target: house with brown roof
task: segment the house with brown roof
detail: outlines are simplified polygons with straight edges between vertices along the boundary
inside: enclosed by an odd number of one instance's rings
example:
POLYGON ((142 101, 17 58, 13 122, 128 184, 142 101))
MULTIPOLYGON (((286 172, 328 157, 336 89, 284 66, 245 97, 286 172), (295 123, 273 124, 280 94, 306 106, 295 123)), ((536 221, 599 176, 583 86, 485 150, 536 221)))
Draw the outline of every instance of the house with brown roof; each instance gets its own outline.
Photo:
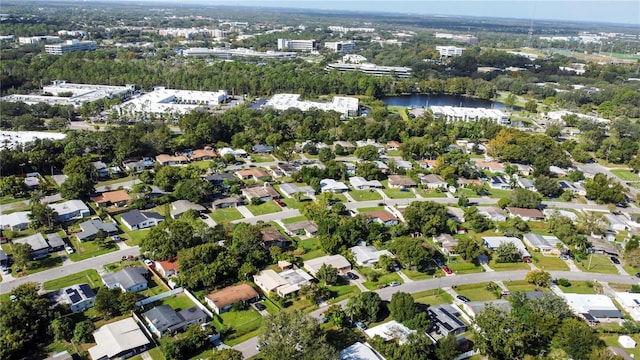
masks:
POLYGON ((273 246, 277 246, 281 248, 285 248, 291 246, 291 242, 288 238, 278 231, 274 229, 268 229, 264 230, 261 230, 263 245, 266 249, 268 249, 273 246))
POLYGON ((190 161, 189 160, 186 155, 180 155, 174 156, 166 154, 161 154, 155 157, 156 161, 157 162, 163 166, 173 166, 177 165, 186 164, 190 161))
POLYGON ((235 174, 239 179, 244 180, 252 180, 257 181, 264 180, 270 178, 270 175, 265 171, 260 169, 254 168, 253 169, 239 170, 235 172, 235 174))
POLYGON ((230 286, 206 295, 204 299, 206 303, 216 314, 220 314, 231 309, 234 303, 241 302, 246 305, 258 301, 260 297, 256 290, 248 284, 238 284, 240 285, 230 286))
POLYGON ((193 161, 199 161, 208 160, 219 157, 219 155, 216 151, 209 147, 205 147, 204 149, 197 149, 192 152, 189 156, 192 162, 193 161))
POLYGON ((275 199, 279 199, 281 196, 273 187, 265 185, 266 186, 258 186, 245 188, 241 190, 242 195, 250 201, 253 198, 258 198, 262 201, 267 201, 275 199))
POLYGON ((375 222, 377 222, 386 226, 398 225, 398 220, 393 214, 388 211, 384 210, 378 210, 376 211, 371 211, 363 213, 365 215, 371 218, 375 222))
POLYGON ((167 278, 178 274, 179 263, 177 258, 172 258, 174 259, 170 259, 162 261, 155 261, 155 269, 162 277, 167 278))
POLYGON ((386 145, 386 149, 389 150, 399 150, 399 148, 401 145, 401 143, 397 141, 393 140, 392 141, 388 141, 386 145))
POLYGON ((476 167, 477 167, 481 170, 483 170, 500 173, 504 173, 505 169, 503 164, 498 162, 486 162, 478 161, 480 162, 476 162, 476 167))
POLYGON ((506 210, 510 217, 519 217, 523 220, 528 221, 537 221, 544 220, 544 214, 540 210, 536 209, 531 209, 511 207, 507 207, 506 210))
POLYGON ((426 159, 422 159, 418 161, 419 166, 424 169, 432 169, 436 167, 437 165, 437 160, 426 159))
POLYGON ((219 209, 233 207, 237 207, 244 204, 244 202, 241 198, 237 197, 223 197, 225 198, 220 198, 213 201, 211 205, 213 209, 219 209))
POLYGON ((388 178, 388 183, 390 188, 409 188, 416 187, 416 182, 412 179, 406 176, 398 175, 390 175, 388 178))
POLYGON ((439 234, 433 237, 434 242, 439 245, 442 251, 447 255, 456 255, 455 248, 458 244, 458 240, 453 237, 452 235, 448 234, 439 234))
POLYGON ((103 208, 111 206, 115 206, 120 207, 126 205, 131 198, 128 193, 124 190, 117 190, 113 191, 105 192, 97 196, 90 199, 95 202, 97 206, 103 208))

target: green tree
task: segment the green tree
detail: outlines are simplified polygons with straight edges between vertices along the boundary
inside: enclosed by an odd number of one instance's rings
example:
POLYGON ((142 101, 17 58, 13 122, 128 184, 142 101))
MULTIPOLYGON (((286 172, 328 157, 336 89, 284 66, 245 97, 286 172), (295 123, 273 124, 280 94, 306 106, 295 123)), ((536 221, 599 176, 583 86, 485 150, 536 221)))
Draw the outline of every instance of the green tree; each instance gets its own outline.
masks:
POLYGON ((46 227, 50 229, 53 227, 53 223, 55 218, 57 214, 53 209, 46 204, 43 204, 38 202, 31 207, 31 211, 28 215, 31 221, 30 226, 36 229, 46 227))
POLYGON ((424 246, 424 241, 422 238, 404 237, 400 237, 393 240, 389 245, 389 250, 393 252, 398 260, 407 268, 414 267, 421 268, 422 265, 428 263, 434 253, 434 249, 430 247, 428 248, 424 246))
POLYGON ((60 187, 60 194, 66 199, 70 199, 87 198, 90 194, 94 192, 94 184, 92 179, 87 177, 83 175, 73 173, 64 181, 60 187))
POLYGON ((57 341, 68 341, 72 339, 74 335, 74 324, 73 320, 69 317, 59 317, 53 320, 50 325, 49 328, 57 341))
POLYGON ((361 321, 372 322, 376 321, 378 314, 380 310, 381 300, 380 296, 374 292, 365 292, 359 294, 355 297, 350 298, 346 306, 346 312, 352 319, 361 321))
POLYGON ((549 287, 551 279, 551 275, 549 273, 542 270, 533 270, 528 272, 525 278, 526 281, 537 286, 545 287, 549 287))
POLYGON ((574 318, 566 318, 563 321, 553 339, 553 343, 554 347, 562 349, 573 359, 587 359, 594 349, 594 348, 598 347, 599 341, 598 337, 584 321, 574 318))
POLYGON ((0 181, 0 193, 4 196, 8 195, 15 198, 19 198, 24 196, 27 190, 27 188, 23 180, 15 176, 11 175, 12 176, 7 176, 3 177, 0 181))
POLYGON ((544 196, 551 198, 555 198, 559 196, 564 192, 556 180, 551 178, 547 176, 542 175, 535 178, 534 184, 536 191, 544 196))
POLYGON ((324 315, 326 318, 339 328, 344 328, 347 324, 348 317, 346 313, 343 309, 341 305, 335 304, 330 305, 324 315))
POLYGON ((591 200, 595 200, 598 204, 607 203, 616 204, 623 203, 625 199, 624 190, 623 186, 616 181, 608 177, 604 174, 598 172, 593 179, 589 179, 585 181, 584 186, 586 190, 586 197, 591 200))
POLYGON ((259 340, 261 344, 265 344, 261 349, 261 357, 267 360, 297 359, 306 360, 330 360, 339 358, 337 352, 326 341, 326 336, 316 320, 299 311, 287 312, 283 311, 264 320, 262 328, 262 334, 259 340))
POLYGON ((447 210, 444 205, 429 201, 423 202, 413 202, 406 208, 404 216, 408 227, 411 232, 419 232, 426 236, 432 236, 439 233, 444 233, 448 232, 447 221, 447 210))
POLYGON ((402 292, 397 292, 392 295, 391 300, 388 306, 390 312, 393 319, 401 323, 405 323, 406 321, 411 319, 415 317, 417 313, 417 309, 413 298, 410 294, 402 292))
POLYGON ((336 156, 335 155, 333 151, 329 147, 325 147, 320 149, 318 154, 320 162, 325 163, 331 160, 334 160, 336 156))
POLYGON ((367 145, 365 146, 359 147, 355 150, 354 155, 359 159, 367 161, 374 161, 379 159, 380 157, 378 150, 375 146, 371 145, 367 145))
POLYGON ((537 104, 535 100, 531 99, 526 102, 524 107, 526 111, 533 113, 536 113, 537 111, 537 104))
POLYGON ((508 109, 512 109, 517 100, 517 96, 515 94, 511 93, 509 93, 509 94, 505 99, 504 103, 506 108, 508 109))
POLYGON ((495 249, 495 253, 498 258, 498 262, 505 262, 503 263, 512 262, 521 262, 521 256, 517 247, 513 243, 509 242, 503 242, 495 249))
POLYGON ((243 360, 244 358, 242 352, 231 348, 227 348, 227 349, 218 350, 214 350, 214 356, 209 360, 243 360))
POLYGON ((509 195, 509 205, 515 207, 531 209, 539 208, 542 200, 540 194, 532 191, 521 188, 515 188, 509 195))
POLYGON ((12 245, 13 251, 13 259, 16 266, 25 269, 29 267, 30 262, 32 259, 32 248, 30 244, 25 243, 25 244, 16 243, 12 245))
POLYGON ((322 264, 315 277, 319 280, 323 281, 327 284, 334 284, 338 282, 339 278, 338 270, 334 267, 330 265, 322 264))
POLYGON ((458 254, 465 260, 470 261, 468 260, 474 261, 480 255, 484 252, 483 248, 478 241, 471 237, 466 236, 458 240, 458 244, 455 248, 454 251, 458 254))
POLYGON ((452 360, 456 358, 459 354, 458 347, 458 342, 456 336, 450 333, 445 337, 440 339, 437 344, 435 350, 437 360, 452 360))
POLYGON ((94 307, 107 318, 110 318, 119 314, 120 312, 120 297, 122 292, 120 288, 110 289, 106 287, 101 287, 98 291, 95 298, 94 307))
POLYGON ((78 342, 82 342, 87 343, 92 342, 92 334, 95 329, 95 327, 92 321, 87 319, 76 324, 74 330, 74 340, 78 342))

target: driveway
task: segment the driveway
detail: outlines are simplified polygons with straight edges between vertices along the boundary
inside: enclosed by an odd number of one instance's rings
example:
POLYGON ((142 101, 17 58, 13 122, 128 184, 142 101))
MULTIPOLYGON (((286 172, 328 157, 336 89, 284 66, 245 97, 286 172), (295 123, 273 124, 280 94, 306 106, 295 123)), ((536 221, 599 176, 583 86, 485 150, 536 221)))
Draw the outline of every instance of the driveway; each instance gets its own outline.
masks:
POLYGON ((236 208, 244 218, 249 219, 254 217, 254 216, 249 209, 245 206, 237 206, 236 208))
POLYGON ((232 348, 241 352, 242 352, 244 358, 246 359, 251 357, 257 355, 259 351, 255 348, 258 343, 258 337, 253 337, 246 341, 237 345, 233 346, 232 348))

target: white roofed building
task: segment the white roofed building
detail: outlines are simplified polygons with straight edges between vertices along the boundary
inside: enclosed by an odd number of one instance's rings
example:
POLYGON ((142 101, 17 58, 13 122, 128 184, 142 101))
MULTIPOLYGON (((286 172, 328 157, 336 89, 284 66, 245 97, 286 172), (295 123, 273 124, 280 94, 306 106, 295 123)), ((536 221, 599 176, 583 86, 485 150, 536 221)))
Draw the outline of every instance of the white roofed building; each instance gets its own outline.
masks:
POLYGON ((356 71, 375 76, 394 76, 398 78, 409 78, 412 72, 412 68, 406 67, 380 66, 370 63, 330 63, 325 68, 326 71, 337 70, 341 72, 356 71))
POLYGON ((562 296, 571 309, 576 313, 580 315, 589 321, 593 321, 614 319, 617 320, 623 318, 623 314, 618 309, 613 302, 612 299, 605 295, 582 294, 564 293, 562 296))
POLYGON ((456 121, 473 122, 478 121, 481 119, 489 119, 499 124, 505 125, 510 124, 510 116, 500 110, 483 108, 472 108, 448 106, 429 106, 436 118, 441 117, 449 121, 456 121))
POLYGON ((339 274, 343 274, 351 270, 352 267, 348 260, 342 255, 332 255, 328 256, 325 256, 305 261, 304 263, 304 267, 311 275, 316 276, 316 275, 320 268, 324 265, 330 266, 338 270, 339 274))
POLYGON ((77 108, 81 107, 85 103, 126 94, 135 90, 135 86, 131 85, 119 86, 101 85, 70 83, 63 80, 56 80, 50 85, 45 86, 41 89, 43 94, 51 94, 51 96, 39 95, 29 95, 15 94, 6 96, 2 98, 3 101, 16 102, 20 101, 30 105, 36 104, 42 102, 52 105, 72 105, 77 108), (71 96, 60 96, 69 94, 70 92, 71 96))
POLYGON ((353 255, 355 262, 360 266, 367 266, 371 267, 376 265, 382 255, 385 255, 392 258, 395 256, 387 250, 379 250, 372 246, 359 245, 353 247, 349 249, 353 255))
POLYGON ((29 215, 31 211, 21 211, 23 212, 18 212, 0 215, 0 228, 8 230, 19 231, 27 229, 30 223, 29 215))
POLYGON ((93 332, 93 336, 97 345, 88 349, 90 355, 93 360, 103 360, 119 358, 127 358, 145 351, 148 347, 150 343, 149 339, 146 337, 133 318, 126 318, 126 319, 104 325, 93 332))
POLYGON ((273 270, 269 269, 261 271, 259 274, 253 276, 255 284, 266 293, 273 292, 282 297, 297 291, 303 286, 308 285, 313 278, 311 275, 300 269, 294 268, 278 273, 273 270))
POLYGON ((416 330, 412 330, 408 328, 402 324, 394 320, 393 320, 386 323, 373 327, 369 329, 365 330, 365 334, 370 338, 374 338, 375 336, 379 336, 386 341, 388 341, 396 339, 399 344, 404 344, 407 340, 408 335, 416 333, 416 330))
POLYGON ((331 102, 322 102, 301 100, 301 96, 298 94, 276 94, 264 105, 279 110, 286 110, 292 108, 297 108, 304 112, 314 108, 325 111, 329 111, 332 110, 340 113, 345 116, 357 116, 359 107, 359 100, 356 98, 335 96, 331 102))

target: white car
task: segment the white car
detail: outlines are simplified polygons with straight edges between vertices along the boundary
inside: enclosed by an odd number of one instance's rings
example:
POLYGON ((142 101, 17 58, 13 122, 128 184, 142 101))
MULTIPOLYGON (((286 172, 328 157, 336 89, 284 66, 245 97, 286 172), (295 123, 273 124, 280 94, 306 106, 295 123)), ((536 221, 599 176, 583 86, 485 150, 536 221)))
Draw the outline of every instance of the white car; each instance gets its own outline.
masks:
POLYGON ((65 251, 69 254, 71 254, 75 252, 73 248, 74 247, 72 247, 68 245, 65 246, 65 251))
POLYGON ((144 264, 148 266, 152 266, 153 265, 153 261, 152 261, 149 259, 145 259, 144 262, 144 264))

